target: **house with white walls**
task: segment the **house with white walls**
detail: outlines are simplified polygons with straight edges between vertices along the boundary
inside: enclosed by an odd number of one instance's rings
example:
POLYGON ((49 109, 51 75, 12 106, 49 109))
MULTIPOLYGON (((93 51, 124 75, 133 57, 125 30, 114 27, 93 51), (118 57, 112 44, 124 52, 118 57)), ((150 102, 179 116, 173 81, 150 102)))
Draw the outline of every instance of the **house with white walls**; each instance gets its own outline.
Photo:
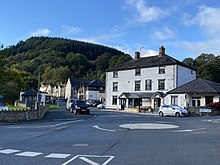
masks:
POLYGON ((146 57, 140 57, 140 52, 135 52, 135 58, 130 61, 124 63, 109 69, 106 72, 106 107, 116 109, 140 109, 140 107, 150 107, 156 111, 158 110, 161 104, 164 104, 163 96, 168 92, 184 84, 196 79, 196 70, 193 68, 177 60, 170 56, 165 53, 165 48, 162 46, 160 46, 158 55, 146 57))
POLYGON ((79 99, 90 100, 97 100, 104 101, 105 99, 105 83, 99 80, 93 80, 91 81, 87 80, 73 79, 69 78, 66 84, 65 95, 65 99, 75 98, 79 99))
POLYGON ((204 107, 211 103, 220 101, 220 84, 215 82, 200 78, 191 81, 166 93, 166 94, 163 99, 166 104, 179 105, 179 106, 187 108, 190 112, 198 113, 199 111, 197 110, 201 107, 204 107))

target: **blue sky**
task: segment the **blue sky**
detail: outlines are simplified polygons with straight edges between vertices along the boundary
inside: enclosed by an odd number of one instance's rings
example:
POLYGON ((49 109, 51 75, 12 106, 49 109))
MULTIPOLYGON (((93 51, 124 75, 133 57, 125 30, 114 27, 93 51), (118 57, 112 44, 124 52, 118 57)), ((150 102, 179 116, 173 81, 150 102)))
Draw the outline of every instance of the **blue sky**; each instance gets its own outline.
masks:
POLYGON ((0 11, 1 18, 0 33, 0 43, 6 46, 14 45, 23 39, 23 41, 32 36, 41 36, 60 37, 85 41, 105 45, 116 48, 132 55, 136 50, 141 51, 141 56, 157 54, 159 48, 162 44, 166 49, 166 53, 177 59, 182 60, 188 57, 194 58, 202 53, 212 53, 216 55, 220 55, 220 2, 217 0, 158 0, 70 0, 1 0, 0 11))

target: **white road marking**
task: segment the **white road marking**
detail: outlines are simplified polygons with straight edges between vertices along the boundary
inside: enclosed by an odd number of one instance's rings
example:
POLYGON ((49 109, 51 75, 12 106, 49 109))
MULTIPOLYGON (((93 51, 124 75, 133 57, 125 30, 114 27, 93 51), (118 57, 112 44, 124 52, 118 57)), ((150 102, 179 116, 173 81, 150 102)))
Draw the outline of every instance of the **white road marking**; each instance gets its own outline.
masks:
POLYGON ((180 126, 168 124, 164 124, 150 123, 135 123, 133 124, 125 124, 119 125, 119 127, 129 129, 143 129, 141 130, 146 129, 151 129, 149 130, 158 129, 170 129, 177 128, 180 126))
POLYGON ((10 154, 18 152, 20 152, 20 150, 10 149, 3 149, 5 150, 0 150, 0 153, 5 154, 10 154))
POLYGON ((44 157, 49 158, 59 158, 63 159, 68 157, 72 154, 62 154, 56 153, 52 153, 44 157))
POLYGON ((76 147, 86 147, 90 145, 86 143, 76 143, 78 144, 74 144, 71 146, 76 147))
POLYGON ((52 128, 60 126, 65 125, 72 123, 74 123, 83 121, 85 120, 74 120, 72 121, 59 123, 54 125, 46 125, 44 122, 44 125, 34 126, 30 125, 22 126, 8 126, 7 128, 15 129, 19 129, 20 127, 20 129, 27 128, 52 128))
POLYGON ((106 158, 107 160, 103 163, 100 165, 106 165, 116 156, 106 156, 92 155, 77 155, 75 156, 66 162, 61 165, 66 165, 70 163, 76 159, 78 158, 88 163, 95 163, 97 164, 90 164, 93 165, 99 165, 99 164, 95 162, 90 160, 90 159, 87 158, 106 158))
POLYGON ((16 154, 15 155, 19 156, 32 157, 34 157, 42 154, 44 153, 34 152, 33 152, 28 151, 24 152, 16 154))
POLYGON ((78 158, 92 165, 100 165, 100 164, 93 161, 85 157, 80 157, 78 158))
POLYGON ((187 132, 200 131, 206 129, 204 128, 200 128, 198 129, 190 129, 182 130, 170 131, 172 132, 179 133, 183 132, 187 132))
POLYGON ((68 124, 78 122, 84 121, 82 120, 75 120, 73 121, 65 122, 53 125, 52 127, 51 125, 52 128, 55 127, 68 124))
POLYGON ((102 128, 97 125, 96 125, 92 127, 103 131, 113 132, 116 132, 116 130, 113 130, 102 128))

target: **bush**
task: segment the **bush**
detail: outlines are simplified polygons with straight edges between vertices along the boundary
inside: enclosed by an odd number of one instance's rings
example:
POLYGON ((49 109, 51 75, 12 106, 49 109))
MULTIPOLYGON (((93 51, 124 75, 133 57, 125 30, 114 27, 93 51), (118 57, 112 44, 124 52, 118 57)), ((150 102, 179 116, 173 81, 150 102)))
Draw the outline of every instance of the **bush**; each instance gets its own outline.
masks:
POLYGON ((214 103, 209 103, 207 106, 216 110, 220 110, 220 102, 212 102, 214 103))

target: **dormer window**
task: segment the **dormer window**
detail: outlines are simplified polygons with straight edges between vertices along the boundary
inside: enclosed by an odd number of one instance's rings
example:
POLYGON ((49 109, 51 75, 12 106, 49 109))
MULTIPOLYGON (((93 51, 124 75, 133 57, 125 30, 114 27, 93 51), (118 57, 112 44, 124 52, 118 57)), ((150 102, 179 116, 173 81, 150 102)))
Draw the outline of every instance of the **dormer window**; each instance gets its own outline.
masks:
POLYGON ((160 66, 159 69, 159 74, 165 74, 165 66, 160 66))
POLYGON ((135 76, 140 76, 141 74, 141 69, 135 69, 135 76))
POLYGON ((118 78, 118 71, 114 71, 113 74, 113 78, 118 78))

